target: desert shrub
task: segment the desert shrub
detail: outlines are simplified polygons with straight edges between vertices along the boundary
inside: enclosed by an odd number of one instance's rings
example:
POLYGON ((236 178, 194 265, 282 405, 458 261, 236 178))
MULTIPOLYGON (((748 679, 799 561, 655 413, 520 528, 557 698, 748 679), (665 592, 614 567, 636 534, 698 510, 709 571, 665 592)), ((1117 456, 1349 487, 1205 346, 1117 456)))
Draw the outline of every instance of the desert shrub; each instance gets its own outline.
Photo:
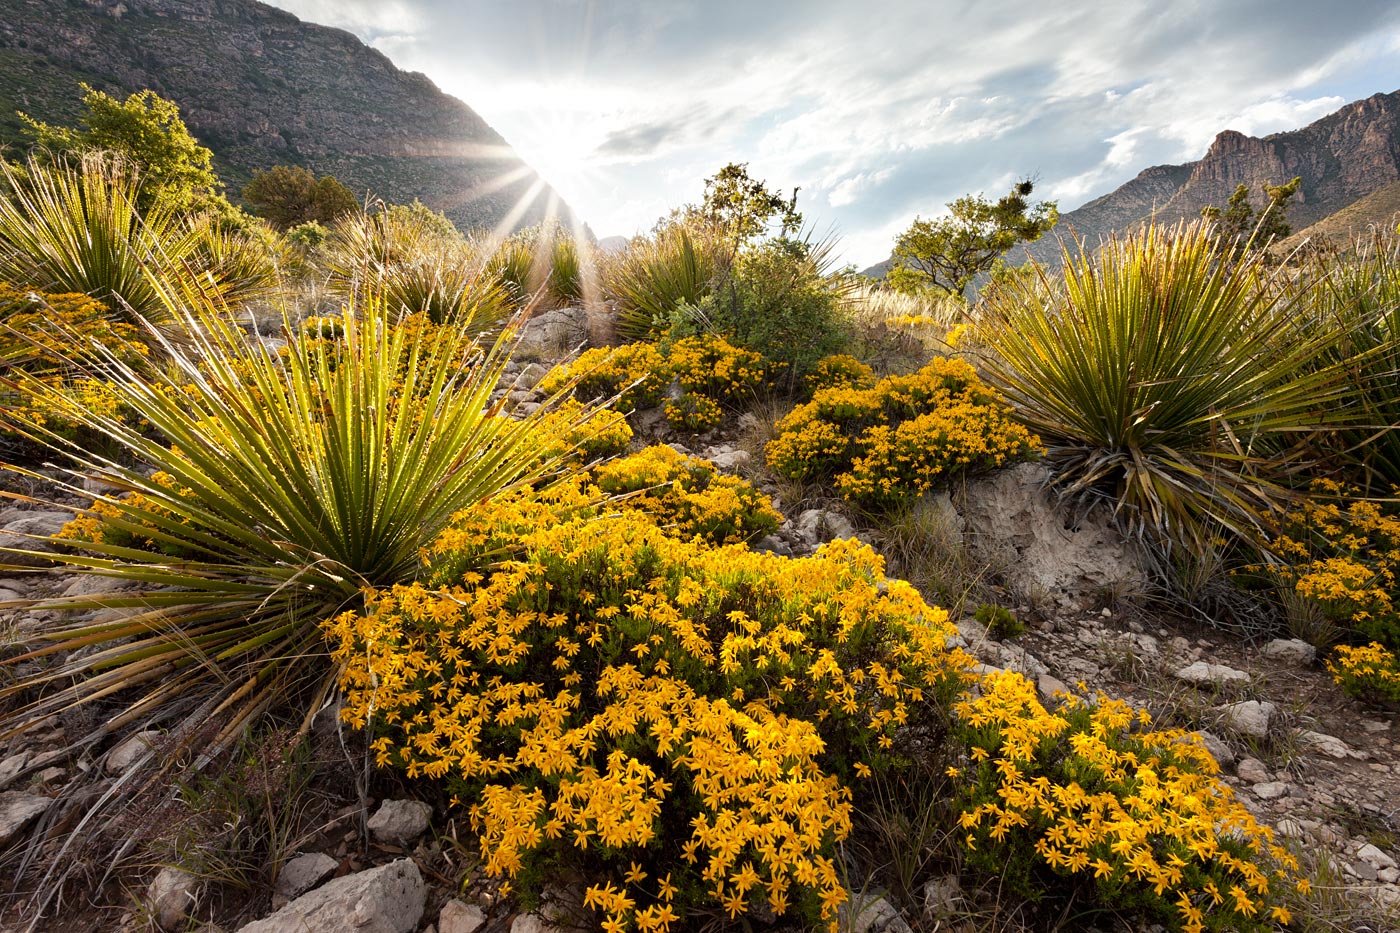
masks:
POLYGON ((492 252, 486 268, 509 288, 517 304, 538 303, 557 306, 574 304, 584 299, 585 266, 591 261, 590 247, 556 223, 531 227, 520 231, 500 242, 492 252))
POLYGON ((618 332, 626 340, 637 341, 658 339, 670 324, 675 313, 683 306, 697 306, 712 291, 728 264, 727 250, 713 233, 681 224, 671 224, 651 237, 634 240, 623 254, 606 263, 603 274, 604 290, 618 301, 618 332))
POLYGON ((1221 527, 1256 543, 1266 531, 1268 514, 1288 497, 1279 484, 1285 450, 1333 411, 1343 411, 1351 391, 1337 368, 1317 365, 1337 337, 1314 328, 1311 314, 1279 287, 1278 278, 1255 253, 1236 257, 1198 224, 1109 240, 1097 253, 1065 251, 1062 278, 1044 273, 1007 277, 985 297, 979 335, 989 346, 983 371, 1014 408, 1017 418, 1045 441, 1058 486, 1066 493, 1108 497, 1130 528, 1166 550, 1178 544, 1197 556, 1212 552, 1221 527))
POLYGON ((329 229, 315 220, 296 225, 286 232, 286 237, 289 243, 296 248, 305 252, 309 252, 323 245, 330 233, 329 229))
POLYGON ((662 352, 652 343, 636 342, 613 348, 594 348, 586 351, 575 360, 551 371, 539 384, 542 390, 553 395, 574 381, 573 395, 587 401, 617 397, 617 407, 624 410, 658 405, 669 380, 662 352))
POLYGON ((1369 495, 1384 496, 1400 484, 1400 400, 1395 374, 1400 371, 1400 235, 1378 230, 1369 238, 1355 241, 1351 249, 1342 255, 1320 253, 1311 257, 1292 284, 1300 301, 1312 311, 1311 317, 1323 332, 1336 337, 1318 364, 1341 367, 1354 390, 1345 425, 1318 445, 1330 466, 1351 465, 1350 478, 1369 495))
POLYGON ((984 385, 971 365, 962 360, 935 358, 927 367, 912 375, 886 377, 870 389, 836 388, 819 391, 810 403, 798 406, 778 423, 779 435, 765 447, 769 466, 777 473, 795 480, 832 482, 844 498, 872 507, 888 507, 908 502, 955 475, 993 467, 1035 455, 1039 441, 1015 422, 995 391, 984 385))
POLYGON ((540 385, 547 392, 555 392, 574 381, 574 397, 591 400, 618 397, 618 406, 625 410, 661 405, 665 391, 674 384, 679 391, 665 403, 666 418, 675 428, 700 432, 719 424, 725 412, 739 410, 768 388, 773 367, 759 354, 740 348, 717 336, 695 336, 656 344, 640 341, 609 349, 597 348, 585 352, 576 360, 551 372, 540 385))
POLYGON ((841 351, 848 341, 849 323, 845 300, 851 284, 847 278, 829 270, 832 243, 778 236, 742 251, 727 282, 697 304, 710 327, 734 344, 760 354, 781 369, 789 387, 799 386, 820 358, 841 351))
POLYGON ((1025 632, 1025 626, 1011 611, 1000 605, 984 603, 978 606, 974 614, 974 620, 986 627, 990 637, 999 640, 1018 637, 1025 632))
POLYGON ((205 296, 230 302, 261 297, 276 279, 267 262, 255 261, 255 252, 237 232, 226 231, 213 217, 183 214, 171 201, 157 198, 144 211, 137 206, 145 189, 143 179, 127 163, 98 152, 72 162, 48 163, 31 158, 21 170, 0 159, 4 192, 0 196, 0 280, 52 292, 85 294, 105 304, 112 314, 131 323, 141 318, 156 320, 166 311, 165 291, 189 286, 194 279, 205 296))
POLYGON ((395 315, 427 314, 436 324, 449 323, 480 335, 498 330, 518 307, 510 290, 493 271, 475 246, 456 233, 447 220, 419 205, 419 209, 394 206, 371 213, 356 213, 337 222, 317 254, 327 273, 327 286, 332 295, 354 303, 381 302, 395 315))
POLYGON ((575 489, 532 499, 503 497, 466 512, 433 546, 431 583, 381 590, 368 613, 346 613, 325 626, 336 662, 344 667, 345 721, 370 729, 378 763, 445 782, 479 835, 484 868, 530 896, 548 879, 571 871, 586 879, 585 904, 603 914, 605 928, 663 930, 707 913, 741 917, 764 905, 781 916, 796 908, 829 919, 845 898, 833 846, 850 831, 852 784, 898 763, 894 733, 942 735, 941 715, 968 659, 944 647, 952 631, 943 612, 926 605, 911 586, 882 577, 880 558, 859 542, 834 542, 813 557, 795 560, 670 537, 634 510, 603 517, 575 489))
MULTIPOLYGON (((61 609, 126 608, 133 611, 114 623, 89 623, 69 612, 55 613, 40 633, 46 647, 0 662, 7 666, 55 654, 61 661, 6 683, 4 729, 22 729, 60 709, 122 692, 89 743, 140 722, 163 720, 180 742, 226 744, 267 709, 306 700, 313 710, 335 679, 321 649, 318 622, 363 600, 363 587, 412 580, 421 568, 420 552, 463 506, 549 471, 539 451, 550 444, 534 416, 517 421, 494 416, 489 400, 504 367, 504 342, 489 354, 443 329, 387 325, 382 306, 344 310, 335 339, 293 340, 285 354, 269 353, 224 312, 207 307, 173 308, 182 338, 166 347, 175 365, 155 370, 128 366, 112 350, 100 349, 102 377, 149 429, 85 408, 33 376, 18 381, 42 403, 118 448, 129 468, 47 431, 29 430, 69 464, 76 476, 93 475, 129 493, 101 496, 91 511, 85 548, 51 557, 78 569, 138 584, 120 596, 57 598, 40 605, 61 609), (180 562, 147 552, 182 554, 180 562)), ((86 335, 63 329, 61 337, 80 345, 86 335)))
POLYGON ((1359 490, 1326 480, 1314 481, 1310 495, 1298 502, 1284 514, 1281 529, 1270 545, 1274 558, 1266 570, 1283 586, 1319 606, 1329 620, 1342 623, 1347 629, 1378 640, 1390 648, 1400 648, 1400 620, 1392 598, 1400 565, 1400 516, 1393 506, 1357 497, 1359 490))
POLYGON ((1216 775, 1219 767, 1193 734, 1175 730, 1149 730, 1150 718, 1118 700, 1064 696, 1056 710, 1048 712, 1037 699, 1035 685, 1019 674, 1004 671, 981 678, 980 691, 956 704, 957 728, 966 744, 970 761, 954 778, 962 783, 960 825, 969 865, 1001 877, 1015 890, 1036 900, 1053 892, 1114 909, 1138 911, 1177 930, 1267 930, 1290 919, 1279 899, 1283 885, 1295 885, 1306 894, 1307 880, 1297 876, 1297 861, 1257 822, 1216 775))
MULTIPOLYGON (((96 373, 84 375, 84 366, 100 370, 100 354, 95 345, 104 346, 128 366, 142 367, 150 354, 134 325, 115 320, 106 306, 82 294, 51 294, 20 289, 0 281, 0 362, 11 372, 22 371, 42 384, 45 390, 65 393, 75 405, 115 418, 126 416, 118 398, 107 388, 106 381, 96 373), (62 333, 84 334, 84 341, 75 343, 61 339, 62 333)), ((9 378, 0 380, 0 403, 8 417, 28 427, 53 432, 67 439, 97 444, 100 438, 84 433, 81 424, 63 417, 60 411, 45 403, 30 384, 9 378)), ((0 427, 0 433, 13 437, 15 433, 0 427)))
POLYGON ((625 452, 634 435, 624 414, 607 407, 586 407, 575 399, 570 398, 563 401, 541 417, 540 424, 542 432, 556 440, 541 451, 541 456, 577 467, 588 463, 613 457, 625 452))
POLYGON ((1365 646, 1338 646, 1332 658, 1328 660, 1327 667, 1335 682, 1348 694, 1363 700, 1400 702, 1400 661, 1393 652, 1375 641, 1365 646))
POLYGON ((825 388, 854 388, 859 389, 872 388, 877 379, 871 367, 852 356, 847 354, 832 354, 818 360, 805 380, 807 391, 811 394, 825 388))
POLYGON ((625 501, 626 506, 646 512, 660 525, 683 538, 697 537, 716 545, 745 542, 773 533, 784 518, 772 508, 771 500, 743 479, 719 473, 711 462, 679 454, 669 446, 657 445, 599 467, 593 471, 594 481, 602 492, 612 496, 631 494, 625 501))

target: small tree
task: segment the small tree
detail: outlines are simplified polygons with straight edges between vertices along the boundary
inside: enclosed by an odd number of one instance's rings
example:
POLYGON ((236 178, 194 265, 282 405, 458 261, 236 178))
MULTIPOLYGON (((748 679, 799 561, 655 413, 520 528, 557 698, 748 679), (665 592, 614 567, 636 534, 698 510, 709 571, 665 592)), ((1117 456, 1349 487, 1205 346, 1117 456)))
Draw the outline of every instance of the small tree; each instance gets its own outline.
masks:
POLYGON ((311 222, 328 224, 343 216, 354 212, 359 206, 353 193, 333 176, 328 175, 317 179, 311 171, 301 166, 280 165, 268 170, 255 172, 251 181, 241 193, 256 214, 283 231, 311 222))
POLYGON ((140 198, 143 209, 158 197, 177 209, 189 209, 217 196, 222 184, 213 170, 211 150, 199 144, 181 119, 177 105, 148 89, 132 94, 122 101, 83 83, 83 105, 85 109, 80 128, 55 127, 19 112, 36 144, 57 153, 81 153, 96 150, 109 150, 130 159, 140 170, 146 181, 140 198))
POLYGON ((801 226, 802 216, 795 208, 798 189, 794 188, 791 196, 786 198, 767 188, 765 183, 749 176, 747 163, 730 163, 705 181, 705 196, 701 205, 687 208, 685 217, 711 226, 729 243, 735 253, 755 237, 764 232, 773 220, 780 220, 783 235, 795 232, 801 226))
POLYGON ((976 276, 992 269, 1001 256, 1018 243, 1034 241, 1054 226, 1059 218, 1055 202, 1039 202, 1033 205, 1028 201, 1034 183, 1026 179, 1014 185, 1008 194, 994 203, 979 195, 960 198, 948 205, 950 213, 945 217, 930 219, 917 218, 896 240, 888 280, 896 289, 913 292, 934 289, 961 296, 976 276))
POLYGON ((1202 209, 1201 216, 1211 222, 1216 238, 1231 244, 1235 253, 1241 253, 1252 247, 1262 248, 1291 234, 1291 227, 1285 218, 1289 200, 1300 190, 1301 177, 1295 177, 1283 185, 1260 184, 1268 203, 1257 216, 1249 199, 1249 186, 1241 183, 1228 200, 1225 208, 1209 206, 1202 209))

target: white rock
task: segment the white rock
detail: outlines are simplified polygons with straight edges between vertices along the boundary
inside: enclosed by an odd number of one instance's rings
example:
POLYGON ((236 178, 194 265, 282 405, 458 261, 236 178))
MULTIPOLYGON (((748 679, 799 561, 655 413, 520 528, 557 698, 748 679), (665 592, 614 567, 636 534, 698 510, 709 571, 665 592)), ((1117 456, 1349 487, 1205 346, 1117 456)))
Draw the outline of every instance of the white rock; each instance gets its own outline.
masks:
POLYGON ((7 791, 0 794, 0 849, 2 849, 22 833, 52 805, 53 799, 45 796, 33 795, 18 791, 7 791))
POLYGON ((403 933, 415 930, 424 911, 425 889, 421 874, 412 859, 403 858, 381 866, 334 880, 298 898, 268 917, 242 927, 242 933, 403 933))
POLYGON ((195 875, 178 868, 167 867, 161 869, 147 889, 146 900, 150 912, 160 930, 173 931, 186 929, 186 917, 195 907, 199 896, 200 882, 195 875))
POLYGON ((48 566, 55 563, 42 555, 56 553, 61 545, 48 539, 58 534, 64 525, 75 517, 72 512, 30 512, 28 516, 10 522, 0 529, 0 548, 11 548, 35 553, 23 554, 9 553, 3 554, 3 562, 11 565, 33 567, 48 566))
POLYGON ((561 308, 547 311, 529 320, 521 329, 514 356, 521 360, 560 359, 588 343, 589 333, 587 311, 581 308, 561 308))
POLYGON ((1052 675, 1045 673, 1037 677, 1037 688, 1041 696, 1047 700, 1054 700, 1057 694, 1068 693, 1068 688, 1065 683, 1052 675))
POLYGON ((1378 869, 1393 869, 1397 867, 1396 860, 1373 844, 1368 843, 1360 848, 1356 854, 1359 858, 1369 863, 1378 869))
POLYGON ((1231 765, 1236 759, 1234 752, 1229 745, 1216 735, 1206 730, 1200 730, 1197 734, 1207 750, 1215 759, 1217 763, 1223 767, 1231 765))
POLYGON ((1299 639, 1276 639, 1263 646, 1262 655, 1266 658, 1277 663, 1284 663, 1296 666, 1306 666, 1312 664, 1316 658, 1316 649, 1311 645, 1299 639))
POLYGON ((331 875, 338 866, 337 860, 323 853, 300 854, 287 862, 279 873, 274 886, 274 892, 288 898, 294 898, 313 888, 331 875))
POLYGON ((1348 745, 1339 738, 1329 735, 1312 731, 1301 731, 1298 736, 1299 743, 1304 747, 1336 759, 1344 759, 1350 756, 1351 751, 1348 745))
POLYGON ((0 762, 0 789, 12 781, 15 777, 28 763, 31 756, 30 752, 26 751, 10 755, 0 762))
POLYGON ((1272 776, 1263 763, 1255 758, 1244 758, 1237 764, 1236 773, 1241 780, 1251 784, 1268 782, 1272 780, 1272 776))
POLYGON ((810 509, 802 512, 793 522, 793 528, 801 537, 813 544, 821 543, 839 538, 846 539, 856 537, 856 529, 844 516, 821 509, 810 509))
POLYGON ((482 909, 477 905, 465 903, 457 899, 451 899, 443 905, 437 923, 438 933, 474 933, 485 924, 486 918, 482 909))
POLYGON ((140 759, 147 755, 160 738, 160 732, 148 730, 134 734, 111 750, 106 757, 104 768, 107 773, 114 776, 122 774, 140 759))
POLYGON ((1262 782, 1254 785, 1252 789, 1255 795, 1262 799, 1269 800, 1276 799, 1287 795, 1289 791, 1287 783, 1282 782, 1262 782))
POLYGON ((1174 678, 1195 685, 1219 685, 1242 684, 1249 682, 1249 674, 1223 665, 1212 664, 1202 661, 1197 661, 1175 672, 1174 678))
POLYGON ((912 930, 894 905, 883 897, 866 900, 857 897, 842 904, 839 909, 838 929, 855 933, 912 933, 912 930))
POLYGON ((745 450, 729 447, 713 448, 705 457, 719 470, 728 473, 735 473, 749 465, 752 459, 751 454, 745 450))
POLYGON ((950 875, 925 882, 923 889, 924 906, 923 911, 926 919, 937 919, 951 915, 960 908, 962 897, 960 881, 957 875, 950 875))
POLYGON ((377 841, 408 848, 428 829, 431 808, 428 804, 414 800, 386 800, 369 820, 367 826, 372 837, 377 841))
POLYGON ((510 933, 566 933, 563 929, 537 912, 532 912, 519 915, 513 920, 510 929, 510 933))
POLYGON ((1237 732, 1259 739, 1265 738, 1268 734, 1270 722, 1277 706, 1269 701, 1250 700, 1224 706, 1221 710, 1225 724, 1237 732))

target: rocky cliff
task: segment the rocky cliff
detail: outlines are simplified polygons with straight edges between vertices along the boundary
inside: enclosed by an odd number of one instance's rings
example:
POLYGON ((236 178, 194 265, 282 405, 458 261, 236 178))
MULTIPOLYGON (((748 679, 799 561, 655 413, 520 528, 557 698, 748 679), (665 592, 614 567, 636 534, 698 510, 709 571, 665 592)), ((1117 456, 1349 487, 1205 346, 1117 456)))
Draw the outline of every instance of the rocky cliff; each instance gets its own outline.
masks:
POLYGON ((280 164, 301 164, 320 174, 333 174, 361 196, 367 191, 394 203, 416 198, 444 212, 461 227, 494 226, 509 218, 517 204, 534 197, 513 224, 517 227, 542 220, 554 194, 481 117, 420 74, 402 72, 384 56, 344 31, 313 25, 254 0, 2 0, 0 16, 0 140, 19 140, 18 109, 50 122, 72 122, 79 109, 79 80, 114 94, 149 88, 177 103, 190 130, 214 152, 216 168, 235 196, 254 170, 280 164))
MULTIPOLYGON (((1126 230, 1150 219, 1167 222, 1199 217, 1202 207, 1224 204, 1239 184, 1248 184, 1255 193, 1257 206, 1262 206, 1261 182, 1280 183, 1300 175, 1302 189, 1289 205, 1288 219, 1294 230, 1301 230, 1400 178, 1400 90, 1354 102, 1301 129, 1257 138, 1229 130, 1219 133, 1200 162, 1150 167, 1120 188, 1063 215, 1058 233, 1072 232, 1092 243, 1109 233, 1126 230)), ((1054 257, 1059 251, 1053 237, 1031 246, 1030 254, 1042 259, 1054 257)))

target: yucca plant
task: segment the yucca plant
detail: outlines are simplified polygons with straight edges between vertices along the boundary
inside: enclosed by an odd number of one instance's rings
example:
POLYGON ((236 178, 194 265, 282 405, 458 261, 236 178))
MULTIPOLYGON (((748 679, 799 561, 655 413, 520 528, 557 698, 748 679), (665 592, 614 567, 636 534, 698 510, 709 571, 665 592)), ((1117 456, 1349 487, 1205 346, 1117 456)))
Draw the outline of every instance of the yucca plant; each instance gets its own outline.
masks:
POLYGON ((1400 235, 1377 230, 1368 237, 1355 239, 1350 249, 1339 255, 1316 255, 1305 261, 1304 268, 1292 285, 1301 292, 1297 299, 1308 304, 1320 329, 1337 336, 1322 363, 1343 368, 1355 392, 1347 427, 1340 429, 1330 445, 1333 455, 1341 450, 1354 466, 1353 478, 1370 495, 1389 496, 1400 484, 1400 235))
POLYGON ((1281 474, 1299 442, 1330 422, 1352 393, 1338 368, 1321 364, 1336 337, 1311 325, 1306 308, 1289 298, 1257 255, 1232 256, 1199 223, 1109 240, 1097 253, 1065 247, 1063 275, 1011 276, 986 298, 980 331, 990 350, 984 361, 986 375, 1013 403, 1019 419, 1043 438, 1063 492, 1105 494, 1130 528, 1169 550, 1174 544, 1205 554, 1220 529, 1257 541, 1285 491, 1281 474))
POLYGON ((327 273, 329 291, 346 301, 363 302, 369 295, 377 296, 392 314, 426 313, 436 324, 448 321, 475 334, 486 333, 502 325, 518 306, 508 286, 487 264, 473 243, 457 235, 445 235, 427 212, 385 209, 341 219, 319 252, 327 273))
POLYGON ((609 263, 604 276, 604 289, 618 299, 618 333, 626 340, 655 339, 671 314, 683 305, 696 305, 711 291, 724 268, 724 252, 709 235, 674 224, 650 239, 635 241, 622 256, 609 263))
POLYGON ((546 474, 556 461, 541 453, 578 426, 577 419, 508 418, 489 401, 508 357, 505 337, 488 349, 429 328, 392 326, 379 305, 344 311, 330 339, 293 340, 284 354, 271 353, 245 336, 233 317, 186 294, 166 295, 180 339, 163 342, 172 368, 159 374, 133 368, 108 352, 94 371, 150 428, 83 410, 62 393, 27 385, 63 415, 110 439, 122 452, 120 459, 93 454, 57 435, 24 429, 70 462, 68 493, 80 496, 79 478, 93 476, 129 494, 103 496, 82 521, 83 541, 52 557, 66 568, 136 586, 135 590, 30 603, 33 610, 62 610, 59 619, 33 632, 27 649, 2 661, 8 681, 0 692, 0 736, 16 734, 55 712, 98 702, 99 723, 76 743, 86 747, 135 728, 162 727, 173 742, 196 750, 226 748, 256 718, 275 707, 300 709, 304 729, 336 681, 317 628, 322 619, 362 604, 366 590, 409 580, 420 570, 420 551, 467 505, 546 474), (73 616, 74 610, 123 610, 109 622, 73 616))
POLYGON ((0 279, 53 292, 83 293, 105 303, 118 315, 155 320, 164 312, 159 281, 198 276, 206 293, 231 301, 257 297, 269 287, 273 278, 264 264, 250 274, 245 255, 235 250, 212 218, 182 214, 158 198, 143 214, 137 206, 143 183, 137 171, 111 154, 92 153, 76 161, 30 159, 21 171, 0 159, 7 193, 0 195, 0 279))

